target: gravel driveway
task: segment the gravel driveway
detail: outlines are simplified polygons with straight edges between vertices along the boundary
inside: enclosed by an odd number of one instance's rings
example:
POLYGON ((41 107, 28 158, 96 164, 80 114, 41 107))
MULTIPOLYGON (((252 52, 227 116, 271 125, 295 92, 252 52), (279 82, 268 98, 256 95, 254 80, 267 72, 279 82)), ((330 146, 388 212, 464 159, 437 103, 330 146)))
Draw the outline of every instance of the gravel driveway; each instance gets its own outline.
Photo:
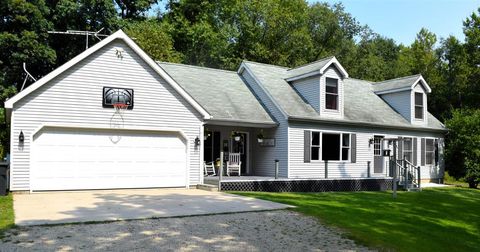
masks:
POLYGON ((317 220, 292 211, 284 210, 255 212, 174 218, 151 219, 141 220, 110 222, 112 223, 21 227, 10 230, 3 239, 0 245, 0 251, 21 251, 25 250, 52 251, 68 251, 72 250, 95 251, 130 251, 134 250, 147 251, 273 251, 309 251, 326 250, 331 251, 346 250, 367 251, 367 248, 357 245, 351 240, 343 238, 339 231, 321 225, 317 220))

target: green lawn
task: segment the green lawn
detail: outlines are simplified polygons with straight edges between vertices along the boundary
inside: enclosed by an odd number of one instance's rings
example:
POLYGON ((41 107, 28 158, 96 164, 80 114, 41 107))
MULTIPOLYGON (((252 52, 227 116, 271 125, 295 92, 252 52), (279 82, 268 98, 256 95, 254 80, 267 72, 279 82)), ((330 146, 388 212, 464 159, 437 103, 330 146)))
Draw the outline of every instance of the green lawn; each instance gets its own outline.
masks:
POLYGON ((13 203, 13 199, 12 194, 7 195, 9 196, 0 196, 0 238, 1 238, 4 231, 14 226, 14 218, 13 203))
POLYGON ((362 244, 382 250, 415 251, 478 251, 480 244, 480 190, 461 188, 447 188, 425 189, 421 192, 399 192, 396 200, 392 199, 392 192, 353 192, 321 193, 275 193, 253 192, 235 192, 240 194, 297 206, 296 211, 319 218, 320 222, 339 227, 347 232, 348 236, 362 244))

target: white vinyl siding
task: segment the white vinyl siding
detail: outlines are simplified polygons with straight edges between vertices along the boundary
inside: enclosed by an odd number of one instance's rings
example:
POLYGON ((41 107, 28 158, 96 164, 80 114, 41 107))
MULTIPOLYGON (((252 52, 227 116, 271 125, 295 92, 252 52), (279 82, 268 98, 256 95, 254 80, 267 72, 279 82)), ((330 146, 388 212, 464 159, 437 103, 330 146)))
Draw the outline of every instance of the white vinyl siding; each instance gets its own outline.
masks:
MULTIPOLYGON (((356 134, 356 162, 352 163, 349 161, 330 161, 328 164, 328 178, 356 178, 368 176, 368 162, 370 162, 371 170, 370 170, 373 175, 374 153, 374 143, 370 144, 370 140, 376 135, 381 135, 386 138, 407 137, 415 137, 419 139, 422 137, 439 137, 439 152, 441 156, 439 166, 421 166, 422 179, 434 179, 443 177, 444 162, 442 158, 443 154, 443 139, 441 134, 437 133, 420 132, 397 130, 393 130, 366 128, 343 126, 336 126, 317 124, 297 123, 291 122, 289 126, 289 137, 290 141, 289 146, 289 170, 290 178, 324 178, 325 165, 324 161, 309 162, 304 162, 304 131, 306 130, 323 132, 328 133, 345 133, 356 134)), ((418 145, 417 150, 417 157, 419 160, 420 154, 420 148, 418 145)))
POLYGON ((38 129, 44 124, 61 124, 73 127, 108 127, 114 110, 102 107, 102 90, 104 86, 109 86, 134 89, 134 109, 126 111, 124 115, 125 127, 146 127, 154 129, 172 129, 181 131, 188 137, 188 168, 190 185, 201 182, 200 151, 194 144, 194 139, 201 134, 201 115, 189 104, 133 51, 124 43, 116 40, 85 59, 55 78, 15 104, 12 112, 11 181, 11 190, 29 190, 30 179, 30 153, 32 132, 38 129), (23 146, 19 146, 17 137, 21 130, 25 135, 25 142, 23 146), (122 59, 117 57, 115 48, 121 48, 124 50, 122 59))
POLYGON ((319 74, 315 76, 311 77, 292 82, 292 85, 295 90, 299 93, 301 97, 307 101, 317 112, 320 112, 320 81, 319 74))
MULTIPOLYGON (((274 163, 277 158, 279 161, 279 176, 284 177, 288 177, 288 123, 282 113, 259 85, 253 77, 244 69, 242 76, 251 89, 261 101, 269 112, 279 124, 279 126, 272 129, 264 130, 267 137, 275 139, 275 147, 264 147, 257 146, 253 155, 253 162, 252 162, 254 174, 258 176, 274 176, 275 174, 274 163)), ((260 132, 258 128, 254 136, 260 132)))
POLYGON ((320 78, 320 83, 321 89, 320 87, 321 107, 322 109, 320 113, 321 117, 336 118, 340 119, 343 118, 344 112, 344 87, 341 73, 337 69, 336 67, 332 65, 328 68, 320 78), (326 78, 336 79, 338 80, 337 85, 338 83, 338 88, 337 92, 338 92, 337 104, 338 108, 337 110, 327 109, 326 106, 326 78))

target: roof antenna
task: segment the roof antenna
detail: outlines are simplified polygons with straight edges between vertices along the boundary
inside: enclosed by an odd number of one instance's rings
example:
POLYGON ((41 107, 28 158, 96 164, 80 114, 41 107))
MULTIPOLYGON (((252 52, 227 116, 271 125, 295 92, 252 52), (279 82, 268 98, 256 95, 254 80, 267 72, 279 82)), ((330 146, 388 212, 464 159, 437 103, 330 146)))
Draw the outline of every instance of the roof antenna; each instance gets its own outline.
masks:
POLYGON ((89 31, 71 30, 67 30, 66 32, 54 31, 48 31, 49 34, 54 34, 73 35, 82 35, 86 36, 86 40, 85 41, 86 45, 86 49, 88 49, 89 46, 88 43, 89 36, 92 36, 98 39, 99 40, 101 40, 101 37, 105 37, 109 36, 105 34, 101 34, 99 33, 105 29, 103 28, 101 28, 101 29, 95 32, 89 31))
POLYGON ((26 76, 23 83, 21 88, 20 91, 22 91, 23 90, 27 80, 30 78, 34 81, 36 81, 36 79, 27 71, 26 67, 26 63, 24 61, 23 64, 23 70, 25 71, 26 75, 26 76))

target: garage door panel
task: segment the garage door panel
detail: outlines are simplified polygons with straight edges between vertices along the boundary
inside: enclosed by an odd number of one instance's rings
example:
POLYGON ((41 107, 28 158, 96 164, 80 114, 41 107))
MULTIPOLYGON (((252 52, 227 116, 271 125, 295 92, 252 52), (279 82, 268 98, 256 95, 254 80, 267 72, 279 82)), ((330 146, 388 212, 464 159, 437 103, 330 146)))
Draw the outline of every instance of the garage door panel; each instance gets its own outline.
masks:
POLYGON ((32 151, 32 178, 31 182, 32 190, 54 190, 126 188, 165 187, 186 187, 186 148, 184 143, 176 134, 158 134, 130 132, 109 132, 103 131, 99 132, 83 130, 79 131, 51 129, 43 132, 34 140, 32 151), (117 142, 111 140, 112 136, 120 140, 117 142))

